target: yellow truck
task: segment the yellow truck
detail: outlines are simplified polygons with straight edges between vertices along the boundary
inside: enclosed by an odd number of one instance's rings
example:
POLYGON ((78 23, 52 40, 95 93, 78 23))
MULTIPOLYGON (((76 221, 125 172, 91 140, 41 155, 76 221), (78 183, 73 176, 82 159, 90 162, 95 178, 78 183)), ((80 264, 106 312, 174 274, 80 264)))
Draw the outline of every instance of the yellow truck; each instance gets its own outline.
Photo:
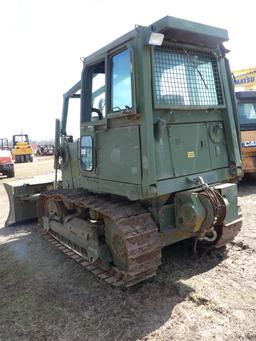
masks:
POLYGON ((33 162, 33 151, 31 146, 29 142, 29 139, 27 134, 20 134, 16 135, 13 135, 13 142, 12 155, 15 162, 16 163, 33 162))
POLYGON ((236 94, 237 101, 240 119, 240 125, 242 148, 242 161, 243 169, 244 173, 256 173, 256 67, 254 68, 245 69, 233 71, 236 94))

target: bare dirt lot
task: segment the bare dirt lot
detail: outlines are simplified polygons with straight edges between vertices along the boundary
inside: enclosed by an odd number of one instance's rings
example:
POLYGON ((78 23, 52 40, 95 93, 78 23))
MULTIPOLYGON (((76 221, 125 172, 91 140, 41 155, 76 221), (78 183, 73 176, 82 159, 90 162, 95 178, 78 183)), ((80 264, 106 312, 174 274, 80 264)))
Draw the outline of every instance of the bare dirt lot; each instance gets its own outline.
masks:
MULTIPOLYGON (((188 243, 178 244, 163 251, 163 263, 154 279, 124 292, 107 286, 57 250, 40 235, 36 223, 11 227, 3 227, 8 213, 8 200, 3 188, 3 182, 7 180, 1 177, 0 185, 0 340, 154 340, 256 340, 256 277, 255 273, 256 257, 256 179, 245 179, 239 186, 239 194, 244 220, 242 230, 234 242, 228 244, 226 251, 217 250, 199 258, 192 255, 188 247, 188 243)), ((16 177, 46 174, 52 171, 53 162, 51 158, 44 158, 32 163, 16 165, 16 177)))

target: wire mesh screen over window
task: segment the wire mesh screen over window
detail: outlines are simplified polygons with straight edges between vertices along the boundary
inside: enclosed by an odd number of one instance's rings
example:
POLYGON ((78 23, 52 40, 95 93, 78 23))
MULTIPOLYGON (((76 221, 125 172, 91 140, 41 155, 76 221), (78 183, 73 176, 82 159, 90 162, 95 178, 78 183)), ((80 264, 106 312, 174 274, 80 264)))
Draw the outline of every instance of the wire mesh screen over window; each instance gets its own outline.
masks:
POLYGON ((201 106, 214 106, 223 104, 222 91, 218 71, 216 57, 210 53, 192 50, 189 49, 157 48, 154 53, 155 65, 154 75, 155 79, 155 93, 156 103, 162 105, 178 106, 182 105, 201 106))

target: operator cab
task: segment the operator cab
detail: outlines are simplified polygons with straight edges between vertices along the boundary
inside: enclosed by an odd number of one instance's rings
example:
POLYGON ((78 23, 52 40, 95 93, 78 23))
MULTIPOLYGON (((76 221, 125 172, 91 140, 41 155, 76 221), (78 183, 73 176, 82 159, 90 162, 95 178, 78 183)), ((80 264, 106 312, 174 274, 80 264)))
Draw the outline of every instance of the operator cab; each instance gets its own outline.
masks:
POLYGON ((18 143, 29 143, 29 139, 27 134, 20 134, 16 135, 13 135, 13 146, 14 146, 18 143))
POLYGON ((241 131, 248 130, 256 130, 256 91, 242 91, 240 92, 236 92, 236 95, 238 103, 238 109, 240 117, 240 125, 241 131))

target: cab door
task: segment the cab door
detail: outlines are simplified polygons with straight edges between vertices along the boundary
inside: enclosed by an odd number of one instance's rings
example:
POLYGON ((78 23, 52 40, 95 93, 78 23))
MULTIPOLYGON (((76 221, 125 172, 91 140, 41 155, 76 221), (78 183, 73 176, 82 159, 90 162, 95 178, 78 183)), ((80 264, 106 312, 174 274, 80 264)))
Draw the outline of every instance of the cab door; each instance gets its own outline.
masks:
POLYGON ((84 82, 84 101, 82 101, 81 147, 81 170, 84 177, 96 177, 102 180, 139 184, 141 180, 140 134, 139 124, 135 124, 131 125, 127 119, 127 115, 133 112, 135 106, 133 92, 132 59, 130 50, 126 46, 108 55, 105 60, 87 67, 84 72, 84 76, 87 81, 84 82))

